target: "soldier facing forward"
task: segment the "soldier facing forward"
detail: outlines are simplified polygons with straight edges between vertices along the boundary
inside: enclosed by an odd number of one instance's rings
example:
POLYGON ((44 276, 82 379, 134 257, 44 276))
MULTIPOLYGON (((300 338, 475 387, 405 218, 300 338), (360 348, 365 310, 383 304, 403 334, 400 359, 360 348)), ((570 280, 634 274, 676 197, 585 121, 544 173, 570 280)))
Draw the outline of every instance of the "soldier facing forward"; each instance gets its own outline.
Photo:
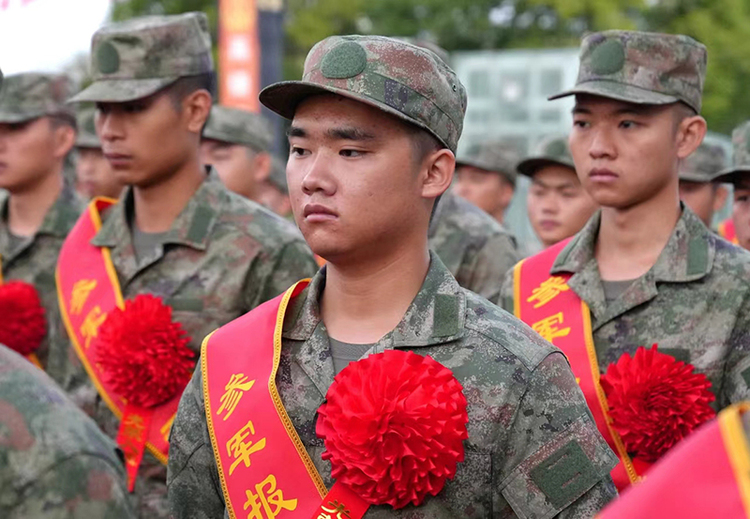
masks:
POLYGON ((261 517, 269 494, 274 502, 267 510, 285 508, 287 517, 312 517, 311 510, 302 504, 301 489, 313 480, 330 487, 333 480, 321 439, 315 435, 317 413, 336 376, 372 354, 410 351, 433 358, 454 372, 468 401, 468 438, 457 474, 438 494, 395 511, 390 505, 371 506, 366 518, 590 517, 615 495, 608 473, 615 460, 596 430, 565 357, 511 316, 459 285, 435 253, 428 252, 427 233, 434 202, 451 184, 466 105, 466 92, 453 71, 431 52, 398 40, 375 36, 330 37, 317 44, 307 56, 303 80, 272 85, 261 93, 261 103, 292 121, 289 133, 291 156, 286 167, 295 218, 312 249, 329 262, 293 300, 275 330, 262 340, 260 332, 271 328, 251 324, 270 307, 263 307, 216 331, 203 345, 203 370, 197 370, 182 399, 172 434, 168 484, 171 510, 175 518, 216 517, 244 508, 261 517), (268 385, 239 376, 275 355, 279 364, 271 376, 294 430, 278 436, 266 436, 279 417, 261 418, 253 402, 265 402, 268 385), (305 478, 283 485, 280 474, 299 467, 305 478), (299 438, 290 458, 281 453, 284 436, 299 438), (215 368, 233 372, 231 380, 216 376, 215 368), (250 416, 238 410, 249 404, 250 416))

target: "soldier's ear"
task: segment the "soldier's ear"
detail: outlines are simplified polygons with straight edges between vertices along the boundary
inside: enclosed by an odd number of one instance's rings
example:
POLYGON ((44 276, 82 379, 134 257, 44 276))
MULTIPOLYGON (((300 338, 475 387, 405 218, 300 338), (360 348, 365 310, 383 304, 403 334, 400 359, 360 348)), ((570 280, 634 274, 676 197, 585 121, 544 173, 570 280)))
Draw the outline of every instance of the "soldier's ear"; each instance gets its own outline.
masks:
POLYGON ((686 117, 679 123, 676 136, 677 154, 679 159, 685 159, 697 149, 703 141, 707 131, 707 124, 704 118, 698 115, 686 117))
POLYGON ((68 124, 60 124, 53 127, 54 135, 54 144, 53 153, 56 158, 61 159, 67 156, 75 145, 76 137, 76 130, 68 124))
POLYGON ((423 161, 424 169, 422 173, 422 197, 428 199, 435 199, 443 194, 450 186, 452 182, 455 168, 455 155, 448 148, 441 148, 427 155, 423 161))
POLYGON ((186 129, 190 132, 200 136, 203 128, 207 121, 210 114, 212 103, 212 98, 210 93, 206 90, 202 89, 198 89, 186 96, 182 101, 183 117, 186 123, 186 129))

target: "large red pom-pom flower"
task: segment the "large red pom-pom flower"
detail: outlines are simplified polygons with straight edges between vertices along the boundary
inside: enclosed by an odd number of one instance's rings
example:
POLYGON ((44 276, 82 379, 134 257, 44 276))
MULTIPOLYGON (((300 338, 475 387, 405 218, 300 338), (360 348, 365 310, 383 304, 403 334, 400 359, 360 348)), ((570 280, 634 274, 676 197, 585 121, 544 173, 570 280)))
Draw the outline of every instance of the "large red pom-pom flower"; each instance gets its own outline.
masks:
POLYGON ((619 433, 628 452, 634 456, 652 463, 697 427, 713 417, 716 412, 708 405, 716 398, 709 389, 711 384, 704 374, 693 373, 694 366, 675 360, 672 356, 659 352, 655 343, 650 350, 640 347, 632 358, 626 353, 616 363, 610 364, 605 375, 601 376, 601 384, 607 396, 613 428, 619 433))
POLYGON ((22 355, 26 356, 34 352, 40 345, 46 334, 47 323, 44 309, 37 291, 33 285, 22 281, 10 281, 0 286, 0 337, 0 342, 22 355))
POLYGON ((420 504, 428 494, 436 495, 455 474, 457 463, 464 460, 463 440, 468 437, 466 426, 468 419, 462 387, 450 370, 429 357, 398 350, 389 350, 350 364, 336 377, 327 394, 327 402, 320 406, 316 432, 325 442, 326 451, 321 457, 331 461, 333 478, 346 485, 369 504, 388 504, 400 509, 409 503, 420 504))
POLYGON ((125 308, 112 310, 99 330, 99 342, 96 359, 103 367, 105 381, 130 404, 142 407, 154 407, 181 392, 190 380, 194 366, 194 352, 185 346, 190 340, 179 322, 172 322, 172 308, 162 303, 160 298, 143 293, 130 300, 125 300, 125 308))

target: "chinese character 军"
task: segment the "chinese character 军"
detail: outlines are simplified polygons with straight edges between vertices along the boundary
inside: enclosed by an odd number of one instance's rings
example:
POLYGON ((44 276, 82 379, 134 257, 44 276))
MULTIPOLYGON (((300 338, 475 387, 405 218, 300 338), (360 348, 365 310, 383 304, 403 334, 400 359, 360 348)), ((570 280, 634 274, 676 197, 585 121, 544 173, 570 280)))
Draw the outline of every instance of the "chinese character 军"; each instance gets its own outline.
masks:
POLYGON ((225 387, 225 392, 220 399, 221 405, 216 414, 219 415, 226 410, 226 415, 222 418, 226 421, 236 408, 245 391, 251 389, 254 384, 255 380, 247 381, 248 377, 241 373, 237 373, 232 375, 225 387))
POLYGON ((297 499, 284 499, 282 490, 276 488, 277 484, 275 476, 271 473, 263 482, 255 485, 255 494, 250 490, 246 491, 247 500, 243 507, 244 511, 250 509, 247 519, 272 519, 281 513, 282 510, 294 511, 297 506, 297 499))
POLYGON ((247 439, 248 437, 255 434, 255 430, 251 419, 247 424, 238 431, 226 444, 227 454, 235 459, 230 467, 229 474, 231 475, 236 467, 241 461, 247 467, 251 467, 251 455, 256 452, 262 450, 266 444, 266 438, 263 438, 256 442, 247 439))
POLYGON ((563 322, 563 313, 560 312, 551 316, 541 320, 532 325, 532 329, 548 341, 551 342, 558 337, 566 337, 570 332, 571 328, 558 328, 563 322))
POLYGON ((556 297, 559 293, 564 292, 569 290, 569 287, 563 277, 558 276, 554 276, 540 283, 540 286, 534 289, 531 296, 526 301, 530 303, 536 301, 534 305, 535 309, 542 307, 556 297))

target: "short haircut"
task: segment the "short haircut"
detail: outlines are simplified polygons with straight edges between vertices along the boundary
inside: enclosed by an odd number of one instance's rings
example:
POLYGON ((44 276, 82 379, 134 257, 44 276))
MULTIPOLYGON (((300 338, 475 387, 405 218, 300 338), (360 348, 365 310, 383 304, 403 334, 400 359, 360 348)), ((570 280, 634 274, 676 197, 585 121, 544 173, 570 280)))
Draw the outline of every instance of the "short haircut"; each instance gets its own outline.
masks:
POLYGON ((181 110, 181 106, 184 99, 191 94, 199 90, 207 90, 213 98, 216 92, 216 81, 214 72, 208 72, 206 73, 190 76, 181 77, 164 89, 164 91, 170 98, 177 111, 181 110))
POLYGON ((675 130, 681 122, 688 118, 697 116, 699 114, 693 108, 682 102, 675 102, 675 130))
POLYGON ((415 125, 405 123, 410 138, 412 143, 414 163, 418 164, 422 162, 426 156, 446 147, 437 138, 427 131, 415 125))

